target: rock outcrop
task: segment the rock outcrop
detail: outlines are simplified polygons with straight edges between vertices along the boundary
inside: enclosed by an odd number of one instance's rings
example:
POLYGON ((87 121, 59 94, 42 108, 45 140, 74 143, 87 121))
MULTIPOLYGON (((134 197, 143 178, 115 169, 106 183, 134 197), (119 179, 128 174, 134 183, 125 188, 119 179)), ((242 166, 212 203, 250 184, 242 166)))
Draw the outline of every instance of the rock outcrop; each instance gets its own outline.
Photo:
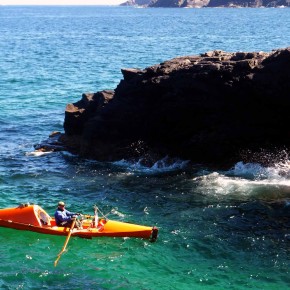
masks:
POLYGON ((290 0, 129 0, 120 5, 125 6, 132 6, 157 7, 171 7, 182 8, 186 7, 190 8, 213 7, 281 7, 285 6, 286 7, 290 6, 290 0))
POLYGON ((180 57, 143 69, 122 69, 123 78, 114 91, 104 91, 92 94, 84 94, 79 102, 67 105, 64 126, 65 132, 60 139, 70 150, 83 156, 99 160, 116 160, 142 157, 150 152, 150 156, 172 156, 203 163, 214 164, 224 164, 241 160, 240 152, 247 150, 256 151, 261 149, 290 148, 290 48, 276 50, 270 53, 258 52, 245 52, 229 53, 221 51, 211 51, 198 56, 188 56, 180 57))
POLYGON ((249 1, 241 0, 210 0, 209 4, 206 6, 211 7, 260 7, 279 7, 284 6, 286 7, 290 5, 290 1, 286 0, 247 0, 249 1))
POLYGON ((129 0, 123 3, 119 5, 121 6, 143 6, 147 7, 149 4, 151 0, 129 0))
POLYGON ((207 6, 209 4, 210 0, 177 0, 179 1, 173 0, 153 0, 147 5, 150 7, 178 7, 185 8, 183 7, 194 8, 199 8, 207 6))

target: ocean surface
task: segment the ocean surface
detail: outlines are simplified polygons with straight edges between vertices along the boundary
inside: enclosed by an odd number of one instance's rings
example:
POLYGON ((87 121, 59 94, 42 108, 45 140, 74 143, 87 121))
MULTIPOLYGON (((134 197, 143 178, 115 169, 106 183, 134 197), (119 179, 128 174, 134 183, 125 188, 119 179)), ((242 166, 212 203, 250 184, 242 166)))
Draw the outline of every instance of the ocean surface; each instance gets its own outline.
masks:
POLYGON ((104 89, 114 89, 122 77, 120 69, 126 67, 143 68, 177 56, 197 54, 216 49, 228 51, 265 51, 290 46, 290 9, 140 9, 121 7, 19 7, 0 6, 0 208, 13 207, 26 202, 38 204, 53 216, 58 200, 64 200, 70 210, 92 214, 95 203, 109 218, 159 227, 159 237, 156 243, 130 238, 103 238, 88 240, 72 237, 56 268, 54 262, 65 241, 65 237, 50 236, 4 228, 0 228, 0 289, 213 289, 290 289, 289 265, 290 251, 290 169, 288 155, 272 167, 240 162, 227 169, 211 169, 183 160, 170 160, 166 156, 150 168, 123 160, 113 163, 99 162, 81 159, 66 152, 58 152, 39 156, 33 155, 34 145, 47 138, 52 131, 63 131, 64 112, 66 104, 79 100, 83 92, 94 92, 104 89))

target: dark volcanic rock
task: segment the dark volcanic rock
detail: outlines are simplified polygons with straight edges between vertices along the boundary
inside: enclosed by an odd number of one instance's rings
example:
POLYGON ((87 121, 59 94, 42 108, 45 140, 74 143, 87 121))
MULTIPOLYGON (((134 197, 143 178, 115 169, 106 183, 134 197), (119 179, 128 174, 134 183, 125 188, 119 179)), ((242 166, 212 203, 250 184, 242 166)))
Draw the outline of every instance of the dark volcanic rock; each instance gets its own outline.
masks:
POLYGON ((113 98, 114 91, 101 91, 103 92, 91 93, 87 93, 82 95, 82 99, 76 103, 72 104, 68 104, 66 107, 66 116, 64 124, 64 128, 67 135, 75 135, 82 134, 85 125, 87 121, 93 117, 113 98))
POLYGON ((240 152, 244 150, 256 151, 260 149, 286 148, 290 147, 290 113, 290 47, 269 53, 257 52, 246 52, 228 53, 221 51, 208 52, 199 56, 188 56, 176 58, 143 70, 133 69, 122 69, 124 78, 114 91, 106 91, 93 94, 84 94, 82 100, 74 104, 67 105, 65 116, 65 133, 61 140, 74 151, 84 156, 100 160, 114 160, 142 156, 148 152, 154 152, 161 156, 167 155, 204 163, 223 164, 240 160, 240 152))
POLYGON ((192 7, 204 7, 208 5, 210 1, 208 0, 152 0, 149 4, 148 6, 151 7, 192 7))
POLYGON ((208 5, 208 7, 262 7, 260 6, 269 7, 288 6, 289 6, 289 1, 285 0, 211 0, 208 5))
POLYGON ((288 7, 290 6, 290 0, 129 0, 121 4, 121 6, 137 6, 135 5, 146 7, 173 7, 178 8, 189 7, 193 8, 196 7, 200 8, 201 7, 279 7, 283 6, 288 7))
POLYGON ((150 2, 150 0, 129 0, 125 2, 119 5, 122 6, 137 6, 135 5, 140 6, 148 6, 148 5, 150 2))

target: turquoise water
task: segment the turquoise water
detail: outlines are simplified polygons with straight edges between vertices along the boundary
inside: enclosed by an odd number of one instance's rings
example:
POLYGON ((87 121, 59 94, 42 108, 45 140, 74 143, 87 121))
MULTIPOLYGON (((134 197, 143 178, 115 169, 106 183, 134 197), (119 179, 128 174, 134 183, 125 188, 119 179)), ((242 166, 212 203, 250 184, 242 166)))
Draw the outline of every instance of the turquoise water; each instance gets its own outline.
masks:
POLYGON ((83 92, 115 88, 122 76, 120 70, 124 67, 146 67, 180 55, 196 54, 215 49, 230 51, 263 51, 290 46, 290 9, 138 9, 119 7, 16 7, 0 6, 0 17, 0 208, 17 206, 20 202, 38 203, 52 215, 58 200, 65 200, 71 210, 93 213, 95 203, 113 219, 157 226, 161 229, 156 244, 140 239, 104 238, 89 240, 72 238, 56 269, 53 264, 66 238, 0 228, 0 289, 289 289, 290 168, 287 155, 279 164, 266 168, 256 164, 235 163, 226 170, 212 170, 180 160, 171 161, 165 158, 150 168, 122 160, 115 163, 103 163, 84 160, 63 151, 37 157, 32 155, 33 145, 45 139, 53 131, 62 131, 65 104, 79 100, 83 92))

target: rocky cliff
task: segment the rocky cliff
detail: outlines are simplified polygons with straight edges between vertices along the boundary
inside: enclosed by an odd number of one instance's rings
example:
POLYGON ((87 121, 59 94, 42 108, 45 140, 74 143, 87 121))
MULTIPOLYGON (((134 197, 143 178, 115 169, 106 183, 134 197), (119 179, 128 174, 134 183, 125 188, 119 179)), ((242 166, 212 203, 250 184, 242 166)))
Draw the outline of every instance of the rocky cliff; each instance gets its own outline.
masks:
POLYGON ((210 0, 209 4, 206 6, 211 7, 273 7, 286 6, 290 6, 290 1, 288 0, 247 0, 249 1, 241 0, 210 0))
POLYGON ((207 6, 209 4, 210 0, 151 0, 151 2, 147 5, 150 7, 182 7, 180 8, 189 7, 196 8, 203 7, 207 6))
POLYGON ((121 6, 148 6, 151 0, 129 0, 121 4, 121 6))
POLYGON ((120 5, 127 6, 134 6, 136 5, 150 7, 180 7, 182 8, 187 7, 191 8, 208 7, 273 7, 290 6, 290 0, 129 0, 120 5))
POLYGON ((177 58, 143 69, 122 69, 123 78, 114 91, 104 91, 83 95, 81 101, 66 106, 64 127, 65 132, 57 142, 61 141, 67 149, 80 155, 98 160, 116 160, 151 156, 162 157, 166 155, 209 164, 224 164, 241 160, 241 153, 247 150, 258 151, 262 148, 269 150, 290 147, 290 48, 274 51, 270 53, 256 52, 245 52, 229 53, 221 51, 211 51, 198 56, 186 56, 177 58))

